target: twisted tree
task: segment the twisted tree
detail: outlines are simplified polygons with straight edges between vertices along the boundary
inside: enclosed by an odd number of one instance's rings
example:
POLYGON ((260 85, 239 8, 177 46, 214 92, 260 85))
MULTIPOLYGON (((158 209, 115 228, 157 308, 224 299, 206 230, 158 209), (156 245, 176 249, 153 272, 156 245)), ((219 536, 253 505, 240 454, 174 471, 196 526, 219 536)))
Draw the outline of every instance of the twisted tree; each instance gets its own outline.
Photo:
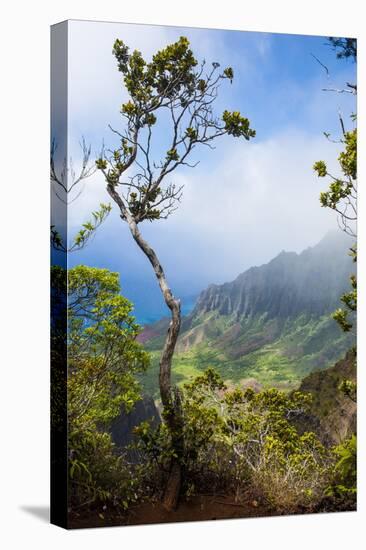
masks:
POLYGON ((225 110, 219 118, 214 113, 213 107, 223 80, 232 82, 234 75, 231 67, 219 70, 220 64, 215 62, 209 67, 204 60, 199 64, 190 48, 188 39, 182 36, 178 41, 157 52, 150 62, 146 62, 139 51, 130 52, 122 40, 116 40, 113 49, 129 98, 120 108, 125 127, 120 131, 110 127, 119 141, 115 149, 103 150, 95 165, 104 175, 107 191, 119 210, 121 220, 127 223, 133 239, 151 263, 166 304, 170 310, 171 320, 160 360, 159 383, 164 419, 171 435, 172 455, 170 471, 163 500, 164 505, 168 510, 175 509, 178 500, 182 477, 183 435, 179 389, 172 386, 171 375, 172 359, 181 324, 180 301, 173 294, 157 254, 143 236, 139 228, 141 222, 168 218, 175 210, 182 197, 182 187, 170 182, 172 172, 183 166, 195 167, 198 162, 190 162, 193 151, 199 146, 213 147, 213 141, 226 134, 248 140, 256 135, 248 120, 237 111, 231 112, 225 110), (153 131, 158 122, 164 125, 164 139, 170 139, 158 162, 153 159, 161 143, 161 132, 158 136, 153 131))

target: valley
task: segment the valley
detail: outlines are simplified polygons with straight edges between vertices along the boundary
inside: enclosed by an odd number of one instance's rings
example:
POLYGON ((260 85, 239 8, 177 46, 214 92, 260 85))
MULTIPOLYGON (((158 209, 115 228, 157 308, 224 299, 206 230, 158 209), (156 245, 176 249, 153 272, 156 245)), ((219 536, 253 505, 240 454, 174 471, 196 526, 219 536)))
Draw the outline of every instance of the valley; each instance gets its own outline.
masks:
MULTIPOLYGON (((173 361, 173 381, 179 385, 201 373, 208 367, 214 367, 228 383, 254 386, 258 389, 272 387, 284 390, 290 390, 298 387, 304 377, 315 371, 323 370, 333 366, 354 343, 354 336, 341 331, 330 315, 339 305, 339 297, 348 289, 348 279, 354 267, 351 259, 347 254, 350 242, 348 237, 339 232, 330 232, 316 246, 308 248, 299 254, 283 251, 270 262, 258 267, 253 267, 238 276, 234 281, 220 285, 211 285, 201 293, 191 314, 183 318, 181 331, 173 361)), ((145 328, 140 338, 151 355, 151 366, 142 378, 143 385, 147 393, 157 397, 158 363, 169 320, 164 319, 145 328)))

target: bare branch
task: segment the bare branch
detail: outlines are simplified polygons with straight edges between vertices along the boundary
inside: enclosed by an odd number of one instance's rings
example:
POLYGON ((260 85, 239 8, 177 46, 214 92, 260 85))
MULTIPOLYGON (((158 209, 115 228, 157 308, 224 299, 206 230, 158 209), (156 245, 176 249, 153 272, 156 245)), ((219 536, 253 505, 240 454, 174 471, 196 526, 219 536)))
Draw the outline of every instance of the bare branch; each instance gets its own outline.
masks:
POLYGON ((322 91, 326 91, 335 92, 340 94, 347 93, 354 95, 358 94, 356 90, 341 89, 335 88, 322 88, 322 91))
POLYGON ((310 55, 317 61, 319 65, 323 67, 326 72, 327 77, 328 79, 330 75, 329 70, 326 65, 319 60, 315 55, 311 53, 310 55))

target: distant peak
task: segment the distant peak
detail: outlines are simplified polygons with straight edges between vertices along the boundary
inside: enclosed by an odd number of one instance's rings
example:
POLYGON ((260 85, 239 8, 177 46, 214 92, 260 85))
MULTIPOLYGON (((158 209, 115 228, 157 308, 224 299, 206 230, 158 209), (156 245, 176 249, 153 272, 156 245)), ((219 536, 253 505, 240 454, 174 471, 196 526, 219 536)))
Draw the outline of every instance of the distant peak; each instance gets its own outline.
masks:
POLYGON ((346 243, 354 241, 355 239, 343 231, 339 229, 333 229, 335 230, 330 230, 326 232, 326 233, 323 237, 319 242, 318 244, 333 242, 346 243))
POLYGON ((352 266, 352 262, 347 251, 352 245, 352 239, 340 231, 330 231, 314 246, 310 246, 300 253, 283 250, 268 263, 247 269, 233 281, 220 285, 211 285, 202 292, 192 315, 214 311, 222 315, 235 314, 237 318, 266 314, 270 318, 287 318, 305 313, 309 315, 322 315, 335 309, 339 303, 339 297, 349 285, 348 281, 352 266))

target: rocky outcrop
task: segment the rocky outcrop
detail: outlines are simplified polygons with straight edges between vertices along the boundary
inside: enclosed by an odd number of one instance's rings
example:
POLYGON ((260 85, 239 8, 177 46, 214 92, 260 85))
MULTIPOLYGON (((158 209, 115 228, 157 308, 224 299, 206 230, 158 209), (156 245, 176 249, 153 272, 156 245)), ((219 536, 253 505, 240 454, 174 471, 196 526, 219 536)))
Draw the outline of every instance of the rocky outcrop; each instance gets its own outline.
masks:
POLYGON ((356 416, 357 410, 356 403, 342 392, 339 388, 339 386, 343 380, 356 381, 356 359, 354 351, 349 351, 344 358, 336 363, 334 367, 321 371, 313 372, 303 380, 299 388, 301 392, 311 393, 312 397, 312 403, 310 413, 306 417, 299 419, 298 426, 304 431, 315 431, 323 442, 328 445, 338 444, 345 438, 349 437, 356 432, 356 416))

